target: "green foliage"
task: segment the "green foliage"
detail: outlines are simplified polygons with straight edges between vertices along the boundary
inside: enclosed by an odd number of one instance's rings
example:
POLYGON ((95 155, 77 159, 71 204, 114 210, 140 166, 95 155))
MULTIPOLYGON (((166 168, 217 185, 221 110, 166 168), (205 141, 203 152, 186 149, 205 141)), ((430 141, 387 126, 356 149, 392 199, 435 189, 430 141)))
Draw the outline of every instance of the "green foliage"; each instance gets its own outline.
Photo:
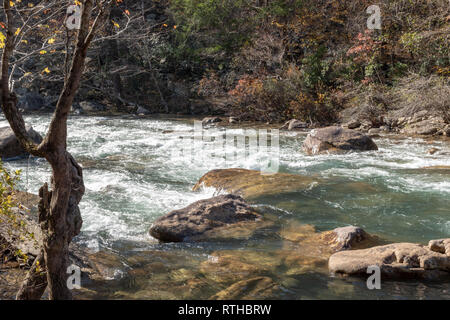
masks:
POLYGON ((14 202, 12 194, 15 189, 16 183, 18 182, 21 171, 19 169, 12 174, 4 167, 2 162, 0 160, 0 202, 1 200, 0 209, 0 216, 12 217, 11 208, 16 206, 14 202))
POLYGON ((330 63, 324 59, 326 53, 326 49, 324 46, 320 46, 316 52, 305 57, 302 61, 303 65, 302 67, 304 84, 307 89, 317 91, 329 85, 331 81, 331 67, 330 63))
POLYGON ((287 17, 298 12, 299 9, 303 8, 305 1, 303 0, 277 0, 269 2, 267 7, 261 9, 265 16, 276 18, 287 17))
POLYGON ((171 2, 170 8, 175 24, 178 26, 174 32, 174 39, 170 53, 173 57, 179 61, 187 60, 190 63, 200 63, 202 58, 209 55, 215 55, 221 52, 231 52, 242 45, 244 42, 250 38, 252 21, 245 13, 248 9, 247 2, 243 0, 175 0, 171 2))
MULTIPOLYGON (((14 192, 16 185, 20 178, 21 171, 17 170, 12 173, 7 170, 0 160, 0 223, 9 226, 18 231, 25 236, 30 238, 34 238, 34 234, 29 234, 25 229, 26 223, 18 217, 13 211, 12 208, 19 207, 14 198, 14 192)), ((24 263, 28 263, 29 257, 20 250, 12 252, 12 256, 24 263)), ((3 256, 5 250, 8 251, 8 248, 4 248, 4 244, 0 244, 0 258, 8 261, 9 256, 3 256)))

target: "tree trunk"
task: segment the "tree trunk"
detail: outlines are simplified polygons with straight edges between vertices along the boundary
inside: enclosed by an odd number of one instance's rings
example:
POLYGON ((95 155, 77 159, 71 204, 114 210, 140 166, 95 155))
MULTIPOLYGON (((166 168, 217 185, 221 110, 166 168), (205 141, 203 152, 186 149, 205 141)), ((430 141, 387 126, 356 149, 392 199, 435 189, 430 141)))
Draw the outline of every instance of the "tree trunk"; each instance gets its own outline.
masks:
POLYGON ((112 0, 105 0, 96 3, 99 7, 99 11, 91 26, 91 16, 94 6, 94 0, 83 0, 80 29, 77 34, 77 42, 70 68, 69 74, 65 77, 64 86, 51 121, 48 132, 41 144, 36 145, 27 134, 24 121, 17 109, 17 98, 11 90, 9 80, 9 67, 15 44, 14 26, 13 3, 8 0, 3 0, 3 9, 6 17, 7 27, 6 38, 2 56, 1 83, 2 109, 10 125, 22 147, 34 156, 43 157, 49 162, 52 168, 52 191, 49 191, 47 183, 40 189, 39 222, 44 236, 43 245, 43 252, 34 263, 18 294, 16 299, 39 299, 48 284, 51 299, 65 300, 73 298, 67 283, 68 276, 67 271, 69 264, 69 245, 73 237, 79 234, 82 224, 81 214, 78 205, 85 191, 83 180, 82 169, 67 151, 67 123, 68 115, 81 80, 88 48, 98 28, 104 23, 111 5, 112 0), (37 263, 46 266, 47 271, 46 282, 38 271, 37 263))
POLYGON ((40 299, 48 283, 50 290, 49 299, 68 300, 72 299, 72 295, 67 285, 67 269, 70 263, 69 258, 69 245, 73 237, 79 234, 82 224, 82 219, 78 205, 83 195, 85 190, 81 168, 67 151, 61 149, 61 153, 54 157, 49 157, 49 161, 52 165, 53 172, 52 179, 52 191, 48 190, 47 183, 40 189, 39 220, 44 236, 43 256, 45 260, 39 255, 40 266, 45 265, 47 270, 46 277, 42 278, 42 273, 36 273, 35 263, 29 273, 18 294, 16 299, 40 299))

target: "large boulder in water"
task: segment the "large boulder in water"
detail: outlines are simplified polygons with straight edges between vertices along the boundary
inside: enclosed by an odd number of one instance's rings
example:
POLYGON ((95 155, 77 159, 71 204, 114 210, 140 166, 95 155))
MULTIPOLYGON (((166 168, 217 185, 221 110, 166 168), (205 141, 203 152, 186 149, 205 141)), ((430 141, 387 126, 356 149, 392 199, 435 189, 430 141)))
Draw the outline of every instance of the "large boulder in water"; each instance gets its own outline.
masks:
POLYGON ((229 193, 237 194, 245 198, 255 198, 261 196, 273 195, 307 190, 321 181, 319 178, 285 173, 269 174, 265 174, 259 171, 236 168, 229 169, 219 169, 213 170, 205 174, 192 189, 195 191, 199 190, 203 187, 212 187, 219 190, 223 190, 229 193))
MULTIPOLYGON (((1 159, 8 159, 25 156, 28 154, 22 147, 13 132, 9 126, 0 128, 0 155, 1 159)), ((26 125, 26 130, 33 141, 38 144, 42 142, 43 139, 41 135, 34 130, 30 125, 26 125)))
POLYGON ((319 129, 315 129, 310 132, 303 144, 303 149, 307 154, 312 155, 327 153, 336 153, 354 150, 363 151, 378 150, 377 146, 371 138, 359 132, 337 126, 328 127, 319 129))
POLYGON ((370 266, 376 266, 380 267, 382 275, 392 278, 421 278, 430 279, 442 276, 450 276, 450 239, 437 240, 431 241, 428 246, 410 243, 397 243, 360 250, 348 251, 342 251, 334 254, 330 257, 329 264, 329 269, 332 273, 351 275, 362 275, 367 276, 367 271, 370 266))
POLYGON ((155 221, 150 230, 150 235, 161 241, 166 242, 200 241, 219 237, 225 234, 231 234, 230 229, 245 226, 245 224, 255 222, 261 219, 261 215, 258 213, 240 197, 235 195, 224 195, 198 201, 182 209, 173 211, 155 221))

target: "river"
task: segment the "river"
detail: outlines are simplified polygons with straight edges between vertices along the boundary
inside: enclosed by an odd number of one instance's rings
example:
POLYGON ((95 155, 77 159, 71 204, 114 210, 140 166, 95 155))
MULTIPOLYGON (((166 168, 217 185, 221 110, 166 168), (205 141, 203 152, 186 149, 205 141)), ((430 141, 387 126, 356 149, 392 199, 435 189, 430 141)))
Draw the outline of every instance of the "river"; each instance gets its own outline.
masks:
MULTIPOLYGON (((224 162, 227 150, 218 150, 213 157, 196 159, 195 153, 188 156, 176 150, 185 149, 193 130, 193 119, 175 118, 71 117, 68 126, 69 134, 68 149, 83 166, 86 192, 81 204, 82 217, 84 221, 81 235, 75 241, 97 252, 107 250, 117 255, 117 266, 111 269, 111 285, 106 284, 90 297, 115 299, 205 299, 252 273, 241 276, 227 273, 227 267, 212 269, 208 261, 224 254, 233 256, 234 262, 245 261, 245 265, 256 267, 254 274, 271 277, 282 289, 275 299, 408 299, 431 298, 450 299, 450 282, 384 281, 382 290, 368 291, 364 279, 350 278, 343 279, 327 274, 326 266, 318 265, 316 269, 296 271, 277 259, 277 253, 285 244, 267 228, 246 241, 233 241, 186 244, 160 244, 148 235, 148 229, 155 219, 175 209, 181 208, 195 201, 213 196, 218 191, 211 189, 193 193, 192 188, 201 176, 211 170, 226 167, 256 169, 263 154, 250 154, 247 158, 224 162)), ((259 198, 253 202, 264 212, 275 218, 278 226, 312 225, 320 232, 348 225, 356 225, 389 241, 427 243, 430 239, 450 238, 450 179, 447 171, 421 169, 428 166, 450 166, 450 142, 444 141, 386 136, 375 139, 380 151, 339 155, 306 156, 300 149, 306 133, 280 132, 279 172, 321 177, 328 182, 301 192, 259 198), (427 150, 433 147, 441 150, 434 155, 427 154, 427 150)), ((23 170, 20 188, 35 193, 44 181, 49 181, 50 169, 43 159, 25 159, 6 163, 10 168, 23 170)), ((50 116, 33 116, 24 117, 41 135, 46 133, 50 116)), ((210 148, 212 143, 203 140, 198 150, 210 148)), ((242 134, 240 129, 234 127, 233 134, 242 134)), ((8 125, 3 118, 0 126, 8 125)))

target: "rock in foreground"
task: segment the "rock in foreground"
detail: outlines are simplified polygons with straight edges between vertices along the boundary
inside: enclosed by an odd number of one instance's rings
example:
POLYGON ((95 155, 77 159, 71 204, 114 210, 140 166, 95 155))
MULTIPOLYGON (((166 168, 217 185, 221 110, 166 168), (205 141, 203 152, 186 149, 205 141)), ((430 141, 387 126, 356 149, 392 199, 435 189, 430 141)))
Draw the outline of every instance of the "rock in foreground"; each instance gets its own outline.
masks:
MULTIPOLYGON (((9 126, 7 127, 0 128, 0 156, 3 160, 5 159, 9 159, 13 158, 26 156, 27 152, 24 150, 15 136, 11 128, 9 126)), ((30 125, 26 125, 26 130, 33 141, 38 144, 42 142, 43 139, 40 134, 35 131, 30 125)))
POLYGON ((150 235, 161 241, 166 242, 200 241, 220 237, 221 234, 228 233, 230 228, 239 228, 246 224, 259 220, 261 216, 239 196, 233 195, 224 195, 216 197, 198 201, 182 209, 173 211, 155 221, 150 230, 150 235))
POLYGON ((303 144, 303 150, 309 155, 314 155, 326 153, 337 153, 355 150, 358 151, 365 151, 378 150, 377 146, 370 137, 356 131, 336 126, 328 127, 319 129, 315 129, 310 132, 303 144))
POLYGON ((383 275, 390 278, 420 278, 431 279, 446 275, 450 275, 450 239, 434 240, 427 246, 410 243, 398 243, 361 250, 347 251, 343 251, 336 253, 330 257, 329 264, 329 270, 333 273, 352 275, 367 275, 367 270, 369 266, 379 266, 383 275))
POLYGON ((362 248, 366 248, 371 246, 380 241, 380 240, 375 237, 368 234, 362 228, 354 226, 348 226, 346 227, 337 228, 331 231, 327 231, 322 233, 321 238, 326 241, 331 248, 335 252, 339 251, 362 248))

